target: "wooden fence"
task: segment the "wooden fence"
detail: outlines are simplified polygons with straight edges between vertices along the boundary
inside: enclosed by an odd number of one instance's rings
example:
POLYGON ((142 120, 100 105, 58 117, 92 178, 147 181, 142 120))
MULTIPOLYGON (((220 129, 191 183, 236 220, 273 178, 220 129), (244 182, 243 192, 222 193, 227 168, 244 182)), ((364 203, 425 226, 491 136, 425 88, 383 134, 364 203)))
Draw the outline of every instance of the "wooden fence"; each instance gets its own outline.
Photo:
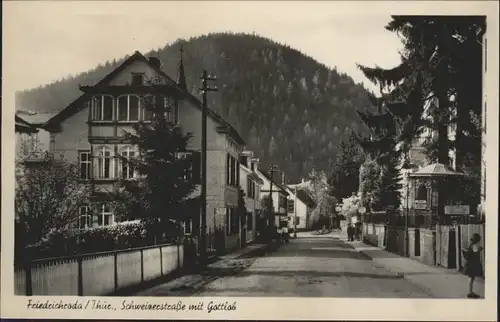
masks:
MULTIPOLYGON (((405 227, 370 223, 363 223, 363 242, 382 248, 399 255, 411 257, 430 265, 436 265, 452 269, 462 270, 466 262, 461 251, 462 248, 467 248, 470 243, 470 239, 474 233, 478 233, 482 238, 481 244, 484 248, 485 224, 437 225, 432 228, 420 227, 408 227, 407 240, 405 244, 405 227)), ((481 260, 484 268, 485 266, 485 252, 481 252, 481 260)))
POLYGON ((110 294, 120 289, 131 286, 140 284, 171 273, 184 266, 184 249, 183 245, 166 244, 125 250, 37 260, 26 263, 21 267, 15 269, 14 286, 16 295, 27 295, 100 296, 110 294))
MULTIPOLYGON (((474 233, 478 233, 481 237, 481 245, 485 248, 485 224, 463 224, 461 225, 438 225, 436 228, 436 260, 437 264, 444 267, 462 270, 466 262, 461 250, 463 248, 467 248, 470 244, 470 239, 474 233)), ((485 253, 484 249, 481 253, 481 261, 484 268, 485 266, 485 253)))

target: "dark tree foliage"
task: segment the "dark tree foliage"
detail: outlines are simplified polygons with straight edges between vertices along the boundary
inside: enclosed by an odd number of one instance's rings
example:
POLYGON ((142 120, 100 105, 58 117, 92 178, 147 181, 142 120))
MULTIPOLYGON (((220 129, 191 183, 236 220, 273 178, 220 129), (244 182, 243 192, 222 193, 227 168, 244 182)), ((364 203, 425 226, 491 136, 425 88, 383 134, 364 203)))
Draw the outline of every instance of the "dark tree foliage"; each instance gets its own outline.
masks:
MULTIPOLYGON (((151 224, 156 224, 160 223, 163 228, 169 228, 182 222, 190 213, 190 209, 199 209, 196 206, 198 199, 191 196, 196 186, 200 181, 200 160, 197 152, 186 150, 191 137, 191 133, 184 134, 179 125, 172 123, 166 116, 176 103, 172 98, 167 106, 163 103, 163 95, 142 95, 142 103, 146 110, 152 114, 152 122, 143 121, 134 125, 134 133, 125 133, 130 142, 138 147, 138 156, 131 158, 124 158, 120 160, 138 173, 138 178, 131 180, 122 180, 122 187, 121 192, 117 197, 116 208, 128 218, 139 218, 151 224)), ((161 84, 154 83, 149 86, 161 86, 161 84)))
MULTIPOLYGON (((296 181, 307 176, 313 168, 327 169, 338 153, 337 143, 348 136, 348 129, 365 131, 353 108, 371 108, 367 91, 359 84, 355 84, 349 76, 328 68, 302 53, 285 45, 258 36, 241 34, 217 33, 184 40, 180 40, 145 55, 159 57, 163 63, 162 69, 169 75, 176 77, 180 46, 184 47, 184 61, 188 91, 195 96, 199 95, 199 72, 204 69, 217 75, 219 91, 210 95, 208 105, 235 127, 248 144, 248 148, 254 150, 261 160, 262 166, 266 167, 271 163, 278 164, 288 175, 290 181, 296 181)), ((17 95, 17 102, 23 109, 38 110, 60 109, 77 97, 79 84, 94 84, 124 60, 117 62, 44 87, 23 92, 17 95)))
POLYGON ((379 98, 393 118, 396 126, 395 141, 402 143, 401 151, 406 153, 416 138, 425 127, 435 132, 435 136, 431 137, 424 143, 427 155, 432 162, 449 164, 449 150, 455 148, 457 169, 469 173, 465 181, 466 189, 472 194, 466 199, 472 204, 477 203, 478 180, 478 166, 480 162, 481 134, 474 122, 474 116, 481 116, 482 72, 482 45, 478 35, 480 29, 485 29, 485 16, 393 16, 385 29, 400 34, 404 47, 401 56, 401 64, 391 69, 374 68, 359 66, 367 78, 384 88, 391 87, 389 92, 379 98), (448 129, 452 125, 456 130, 455 138, 448 137, 448 129), (427 114, 430 118, 424 117, 424 109, 427 114))
POLYGON ((341 202, 343 198, 349 197, 358 191, 359 183, 359 170, 364 158, 363 153, 357 144, 354 137, 352 135, 339 143, 339 149, 340 151, 336 159, 331 168, 328 181, 331 188, 330 189, 329 194, 335 198, 337 202, 341 202))

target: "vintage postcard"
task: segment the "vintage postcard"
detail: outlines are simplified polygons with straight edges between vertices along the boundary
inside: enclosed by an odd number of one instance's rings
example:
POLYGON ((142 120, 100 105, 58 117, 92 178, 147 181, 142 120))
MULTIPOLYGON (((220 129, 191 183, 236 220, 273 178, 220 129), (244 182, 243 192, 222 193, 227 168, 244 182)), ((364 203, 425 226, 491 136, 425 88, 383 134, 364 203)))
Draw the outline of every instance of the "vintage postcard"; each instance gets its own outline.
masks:
POLYGON ((3 6, 2 107, 1 318, 85 318, 326 320, 495 320, 497 299, 498 93, 498 3, 493 1, 233 1, 4 1, 3 6))

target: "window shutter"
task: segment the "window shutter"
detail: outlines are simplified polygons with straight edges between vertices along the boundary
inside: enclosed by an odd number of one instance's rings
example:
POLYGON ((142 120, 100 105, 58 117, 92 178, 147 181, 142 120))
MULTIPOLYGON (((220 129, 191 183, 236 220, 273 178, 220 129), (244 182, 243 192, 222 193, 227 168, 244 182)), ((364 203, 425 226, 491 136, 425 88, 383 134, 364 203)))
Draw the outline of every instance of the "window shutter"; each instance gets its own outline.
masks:
POLYGON ((196 151, 192 151, 192 175, 193 183, 196 184, 201 184, 201 152, 196 151))
POLYGON ((226 184, 229 185, 230 183, 230 157, 228 153, 226 156, 226 184))
POLYGON ((236 186, 239 187, 240 185, 240 164, 235 158, 236 172, 236 186))

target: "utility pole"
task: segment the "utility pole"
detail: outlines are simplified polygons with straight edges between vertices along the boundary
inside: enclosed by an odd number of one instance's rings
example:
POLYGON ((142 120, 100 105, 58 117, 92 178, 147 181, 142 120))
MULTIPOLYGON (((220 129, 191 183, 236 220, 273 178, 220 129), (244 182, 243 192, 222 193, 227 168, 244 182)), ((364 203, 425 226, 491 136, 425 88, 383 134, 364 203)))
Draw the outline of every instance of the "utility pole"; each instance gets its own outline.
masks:
POLYGON ((408 247, 408 225, 409 205, 409 201, 410 179, 409 172, 406 172, 406 205, 405 224, 405 235, 404 246, 405 257, 409 256, 408 247))
MULTIPOLYGON (((277 165, 273 164, 272 163, 269 167, 270 177, 270 192, 269 197, 270 195, 269 202, 269 215, 273 222, 274 222, 275 218, 274 218, 273 199, 272 200, 273 186, 273 174, 278 171, 278 169, 277 165)), ((271 220, 270 218, 270 222, 271 224, 271 220)), ((275 226, 273 225, 272 225, 270 226, 275 226)))
POLYGON ((294 189, 295 198, 294 203, 294 238, 297 238, 297 186, 295 186, 294 189))
POLYGON ((207 226, 206 219, 206 207, 207 203, 206 199, 207 191, 207 104, 207 93, 210 91, 217 91, 216 87, 212 88, 208 86, 208 81, 215 81, 217 78, 213 75, 209 75, 205 69, 200 78, 202 81, 202 86, 200 89, 202 92, 203 101, 202 108, 202 132, 201 139, 202 137, 201 166, 201 192, 200 196, 201 218, 200 247, 200 255, 202 263, 205 263, 206 259, 206 230, 207 226))

